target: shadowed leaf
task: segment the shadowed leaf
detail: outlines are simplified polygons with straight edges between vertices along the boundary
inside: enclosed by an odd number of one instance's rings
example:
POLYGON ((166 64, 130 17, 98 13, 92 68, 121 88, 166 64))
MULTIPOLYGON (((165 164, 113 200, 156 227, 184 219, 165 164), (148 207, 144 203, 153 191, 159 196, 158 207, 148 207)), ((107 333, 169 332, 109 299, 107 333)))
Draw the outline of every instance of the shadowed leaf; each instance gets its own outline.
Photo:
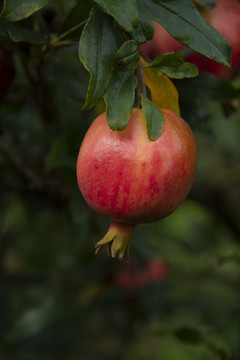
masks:
POLYGON ((162 133, 163 131, 165 121, 164 118, 163 114, 160 108, 157 106, 150 100, 145 96, 141 94, 142 103, 142 107, 147 124, 147 131, 149 139, 154 141, 158 139, 162 133))
POLYGON ((137 85, 137 81, 135 73, 125 68, 120 66, 116 66, 112 77, 110 81, 108 89, 104 97, 106 103, 106 107, 107 119, 109 125, 112 130, 123 130, 127 125, 130 119, 131 114, 134 101, 135 97, 135 89, 137 85))
POLYGON ((102 13, 99 9, 95 8, 92 12, 88 21, 83 30, 80 41, 79 54, 80 59, 83 64, 90 73, 90 81, 85 104, 83 108, 88 109, 95 105, 96 103, 101 97, 107 87, 115 59, 116 51, 117 51, 113 26, 112 19, 106 14, 102 13))

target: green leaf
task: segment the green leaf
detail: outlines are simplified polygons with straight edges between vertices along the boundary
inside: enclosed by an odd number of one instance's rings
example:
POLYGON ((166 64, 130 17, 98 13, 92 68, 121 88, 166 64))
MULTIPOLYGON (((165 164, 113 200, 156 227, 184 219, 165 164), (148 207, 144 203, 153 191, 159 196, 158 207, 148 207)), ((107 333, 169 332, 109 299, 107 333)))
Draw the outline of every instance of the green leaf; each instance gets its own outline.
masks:
POLYGON ((75 167, 75 160, 69 153, 69 151, 67 147, 66 139, 62 138, 54 141, 51 148, 48 153, 46 157, 45 162, 46 170, 49 171, 55 169, 63 168, 67 168, 74 169, 75 167))
POLYGON ((211 8, 215 6, 217 4, 218 0, 195 0, 195 3, 199 4, 199 5, 207 8, 211 8))
POLYGON ((143 5, 139 0, 137 0, 138 11, 139 15, 139 24, 137 29, 131 33, 132 38, 135 40, 139 43, 144 43, 148 40, 152 39, 154 32, 154 25, 151 17, 144 6, 143 5))
POLYGON ((137 81, 135 73, 125 68, 120 66, 116 66, 112 76, 110 80, 109 86, 106 93, 104 97, 106 104, 106 115, 109 126, 112 130, 121 130, 125 129, 130 119, 135 97, 135 90, 137 85, 137 81))
POLYGON ((224 338, 220 332, 213 328, 203 328, 197 329, 192 327, 184 326, 174 331, 175 336, 183 342, 193 345, 200 345, 202 344, 212 352, 218 355, 218 359, 230 359, 230 351, 229 346, 224 338))
POLYGON ((59 31, 58 35, 61 35, 66 34, 66 37, 76 37, 81 35, 83 24, 84 26, 85 22, 88 18, 90 10, 93 8, 94 4, 93 0, 82 0, 74 6, 63 22, 59 31))
POLYGON ((81 61, 90 74, 90 81, 86 101, 83 109, 88 109, 95 105, 96 103, 101 97, 107 87, 114 63, 117 49, 115 38, 112 18, 106 14, 102 13, 99 9, 95 8, 91 13, 88 21, 83 30, 80 41, 79 56, 81 61))
POLYGON ((103 10, 105 12, 114 17, 115 19, 122 28, 129 32, 133 31, 137 29, 138 23, 138 11, 137 7, 136 0, 113 0, 115 1, 107 0, 94 0, 103 10))
POLYGON ((163 131, 165 122, 163 114, 160 108, 157 106, 150 100, 145 96, 141 94, 142 104, 142 108, 144 115, 146 119, 147 127, 147 133, 150 140, 156 140, 159 138, 163 131))
POLYGON ((57 84, 64 92, 65 93, 72 98, 78 101, 84 101, 85 95, 87 90, 87 86, 83 83, 81 75, 77 72, 75 71, 71 68, 63 64, 54 62, 55 63, 51 64, 50 70, 57 84), (78 85, 81 84, 81 86, 78 85))
POLYGON ((198 69, 196 65, 186 62, 184 62, 181 56, 178 52, 174 52, 166 54, 165 54, 158 57, 153 60, 148 66, 150 68, 155 72, 161 75, 161 74, 165 74, 169 77, 172 78, 181 79, 187 77, 187 78, 192 77, 194 77, 198 75, 198 69))
POLYGON ((24 42, 37 45, 42 45, 47 44, 49 39, 47 34, 43 32, 35 32, 29 29, 22 28, 17 25, 0 20, 0 36, 4 37, 11 40, 12 41, 17 43, 20 42, 24 42))
POLYGON ((4 2, 3 9, 1 13, 0 17, 5 19, 9 21, 18 21, 28 17, 34 13, 34 12, 38 11, 49 4, 49 0, 34 0, 36 1, 28 0, 5 0, 4 2))
POLYGON ((137 51, 138 53, 138 46, 135 40, 129 40, 125 42, 118 51, 117 54, 117 58, 124 58, 136 53, 137 51))
POLYGON ((179 1, 151 0, 147 0, 144 4, 154 20, 159 23, 175 38, 181 43, 223 65, 231 67, 231 49, 229 44, 226 39, 207 22, 199 13, 191 0, 179 1))
POLYGON ((146 38, 143 32, 143 30, 140 23, 139 23, 138 27, 135 31, 131 32, 131 35, 133 39, 139 43, 145 43, 147 39, 146 38))
POLYGON ((121 47, 118 51, 117 54, 117 61, 119 65, 125 65, 127 69, 131 70, 135 70, 137 66, 140 59, 139 51, 138 50, 138 46, 135 40, 127 40, 121 47))

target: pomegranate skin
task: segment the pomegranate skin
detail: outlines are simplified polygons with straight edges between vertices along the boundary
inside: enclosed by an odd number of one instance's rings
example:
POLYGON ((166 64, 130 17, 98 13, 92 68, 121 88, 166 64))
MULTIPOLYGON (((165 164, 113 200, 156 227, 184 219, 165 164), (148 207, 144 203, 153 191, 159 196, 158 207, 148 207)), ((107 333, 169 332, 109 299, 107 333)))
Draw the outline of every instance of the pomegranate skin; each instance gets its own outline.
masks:
MULTIPOLYGON (((232 49, 232 69, 234 70, 240 62, 240 3, 236 0, 219 0, 214 8, 209 10, 202 10, 201 13, 204 18, 227 39, 232 49)), ((154 24, 155 30, 153 39, 140 46, 140 48, 148 57, 152 59, 165 53, 183 50, 184 46, 172 37, 162 26, 157 23, 154 24)), ((192 55, 186 56, 184 60, 192 63, 198 66, 200 72, 207 72, 223 78, 233 77, 234 73, 233 71, 229 71, 227 67, 219 64, 196 52, 195 51, 192 55)))
POLYGON ((142 109, 133 109, 130 121, 126 129, 122 131, 112 131, 107 124, 105 112, 97 117, 90 127, 81 146, 77 162, 77 180, 83 196, 90 207, 101 214, 109 217, 116 222, 130 223, 135 224, 155 221, 163 218, 176 209, 190 191, 195 177, 197 160, 196 144, 191 129, 182 119, 170 110, 162 109, 165 120, 163 133, 156 141, 152 141, 147 137, 146 122, 142 109))

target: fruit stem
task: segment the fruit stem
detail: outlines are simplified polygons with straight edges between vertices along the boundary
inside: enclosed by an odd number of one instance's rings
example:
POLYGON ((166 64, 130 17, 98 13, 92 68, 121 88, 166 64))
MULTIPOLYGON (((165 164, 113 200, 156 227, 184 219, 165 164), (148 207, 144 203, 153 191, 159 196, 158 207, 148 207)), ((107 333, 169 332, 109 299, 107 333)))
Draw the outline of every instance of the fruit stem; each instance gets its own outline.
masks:
POLYGON ((137 224, 124 223, 112 220, 109 228, 107 233, 102 240, 95 245, 96 251, 95 250, 96 255, 104 246, 104 245, 108 245, 109 255, 114 258, 117 256, 122 261, 124 257, 129 258, 129 249, 130 243, 134 229, 137 224))
POLYGON ((141 62, 139 61, 136 71, 137 78, 138 96, 138 103, 137 107, 140 108, 142 107, 141 100, 141 94, 145 94, 143 95, 147 96, 146 86, 145 84, 143 72, 143 66, 141 62))

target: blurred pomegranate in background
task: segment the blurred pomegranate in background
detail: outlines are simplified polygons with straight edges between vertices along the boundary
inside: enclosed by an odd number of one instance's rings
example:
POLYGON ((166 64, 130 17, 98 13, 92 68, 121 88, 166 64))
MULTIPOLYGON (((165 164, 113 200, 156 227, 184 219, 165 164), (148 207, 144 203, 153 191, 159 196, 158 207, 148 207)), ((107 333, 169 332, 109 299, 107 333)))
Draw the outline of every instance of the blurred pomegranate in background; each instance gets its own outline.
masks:
MULTIPOLYGON (((219 77, 227 78, 232 77, 235 75, 233 71, 236 68, 240 61, 240 3, 236 0, 219 0, 216 5, 212 9, 201 8, 200 11, 203 17, 217 30, 227 39, 231 46, 232 50, 232 71, 229 71, 225 66, 219 64, 196 52, 184 58, 187 61, 193 63, 198 66, 200 72, 208 72, 219 77)), ((186 48, 176 40, 159 24, 154 23, 155 30, 153 39, 140 46, 140 49, 151 59, 168 52, 179 51, 186 48)))
POLYGON ((161 283, 166 279, 168 267, 166 262, 160 259, 156 258, 151 258, 153 259, 148 259, 144 261, 144 266, 139 266, 135 260, 133 260, 129 263, 122 269, 116 272, 113 276, 113 282, 120 287, 128 291, 135 291, 140 289, 148 285, 153 284, 161 283))

